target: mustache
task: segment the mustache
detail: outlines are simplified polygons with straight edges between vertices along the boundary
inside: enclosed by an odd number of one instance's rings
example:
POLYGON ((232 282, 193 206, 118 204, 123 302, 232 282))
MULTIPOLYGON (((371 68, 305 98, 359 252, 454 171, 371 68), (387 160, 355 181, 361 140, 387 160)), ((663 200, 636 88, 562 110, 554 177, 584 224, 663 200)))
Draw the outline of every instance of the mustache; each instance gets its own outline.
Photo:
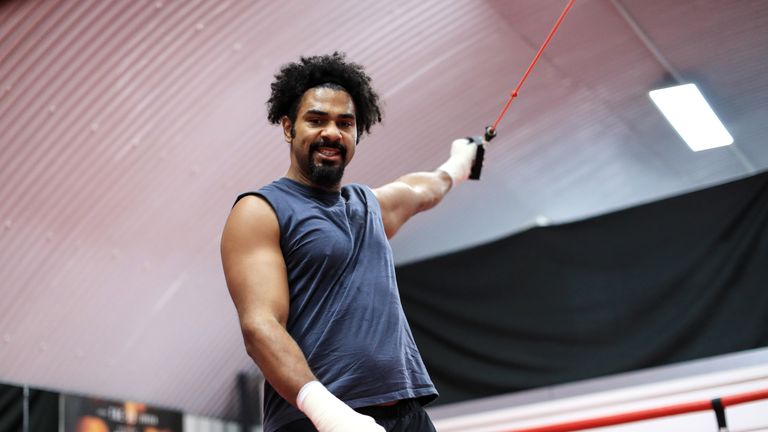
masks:
POLYGON ((311 144, 309 148, 310 154, 313 152, 318 151, 320 147, 324 147, 331 148, 339 150, 340 154, 344 159, 346 156, 346 148, 337 141, 326 141, 321 139, 316 141, 311 144))

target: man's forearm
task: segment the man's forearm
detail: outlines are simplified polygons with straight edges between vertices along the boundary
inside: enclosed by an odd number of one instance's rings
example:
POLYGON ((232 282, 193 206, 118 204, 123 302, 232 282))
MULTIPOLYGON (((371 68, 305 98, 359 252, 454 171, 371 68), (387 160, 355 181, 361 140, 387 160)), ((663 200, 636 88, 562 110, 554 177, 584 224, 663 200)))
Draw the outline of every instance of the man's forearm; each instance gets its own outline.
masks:
POLYGON ((265 378, 280 395, 305 414, 320 432, 384 432, 383 428, 377 425, 373 418, 357 413, 329 391, 313 375, 308 365, 306 358, 296 342, 277 320, 265 320, 244 330, 247 351, 260 368, 265 378))
POLYGON ((257 364, 265 378, 282 397, 295 406, 298 393, 302 386, 308 382, 316 380, 300 347, 281 324, 275 320, 262 320, 243 329, 245 343, 248 354, 257 364))
POLYGON ((404 175, 393 182, 375 189, 374 192, 382 209, 382 219, 387 237, 392 238, 404 223, 417 213, 430 209, 438 204, 451 189, 468 178, 478 145, 470 143, 467 139, 459 139, 452 142, 451 155, 437 170, 430 172, 420 172, 404 175))
POLYGON ((429 209, 437 205, 452 187, 467 179, 478 147, 465 139, 459 139, 452 142, 451 157, 436 170, 431 172, 419 172, 405 175, 397 180, 411 187, 418 197, 418 205, 416 213, 429 209))

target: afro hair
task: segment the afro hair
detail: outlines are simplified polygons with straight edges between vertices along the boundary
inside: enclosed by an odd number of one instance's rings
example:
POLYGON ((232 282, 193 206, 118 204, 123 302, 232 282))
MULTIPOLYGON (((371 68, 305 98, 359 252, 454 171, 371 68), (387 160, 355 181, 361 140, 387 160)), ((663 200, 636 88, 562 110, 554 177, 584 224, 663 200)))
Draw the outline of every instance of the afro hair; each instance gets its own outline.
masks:
POLYGON ((299 62, 285 64, 275 76, 275 80, 271 85, 271 96, 267 102, 268 114, 268 120, 273 124, 278 124, 285 115, 295 124, 299 103, 306 90, 320 86, 339 86, 349 94, 354 102, 358 134, 358 138, 365 133, 369 133, 371 126, 382 120, 382 113, 379 103, 379 97, 372 87, 370 78, 365 72, 361 65, 346 61, 344 53, 335 52, 330 55, 301 57, 299 62))

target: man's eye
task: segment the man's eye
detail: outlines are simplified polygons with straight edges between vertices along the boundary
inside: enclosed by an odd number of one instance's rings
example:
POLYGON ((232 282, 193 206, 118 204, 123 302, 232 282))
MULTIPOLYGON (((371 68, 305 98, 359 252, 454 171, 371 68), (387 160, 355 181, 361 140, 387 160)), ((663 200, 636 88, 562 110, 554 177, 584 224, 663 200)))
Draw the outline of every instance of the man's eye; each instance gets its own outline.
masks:
POLYGON ((308 122, 309 123, 313 125, 318 125, 322 124, 322 121, 319 119, 309 119, 308 122))
POLYGON ((353 127, 353 123, 351 122, 341 122, 341 126, 345 128, 351 128, 353 127))

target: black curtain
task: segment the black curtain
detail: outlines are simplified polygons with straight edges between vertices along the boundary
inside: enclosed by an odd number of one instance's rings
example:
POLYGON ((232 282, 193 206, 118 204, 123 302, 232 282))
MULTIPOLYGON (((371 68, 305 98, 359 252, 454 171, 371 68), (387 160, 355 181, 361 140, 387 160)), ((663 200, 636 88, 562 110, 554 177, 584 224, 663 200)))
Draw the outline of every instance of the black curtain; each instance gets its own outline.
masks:
POLYGON ((761 347, 768 343, 768 172, 738 181, 576 223, 533 229, 483 246, 397 268, 403 304, 420 350, 441 395, 438 403, 454 402, 761 347))

